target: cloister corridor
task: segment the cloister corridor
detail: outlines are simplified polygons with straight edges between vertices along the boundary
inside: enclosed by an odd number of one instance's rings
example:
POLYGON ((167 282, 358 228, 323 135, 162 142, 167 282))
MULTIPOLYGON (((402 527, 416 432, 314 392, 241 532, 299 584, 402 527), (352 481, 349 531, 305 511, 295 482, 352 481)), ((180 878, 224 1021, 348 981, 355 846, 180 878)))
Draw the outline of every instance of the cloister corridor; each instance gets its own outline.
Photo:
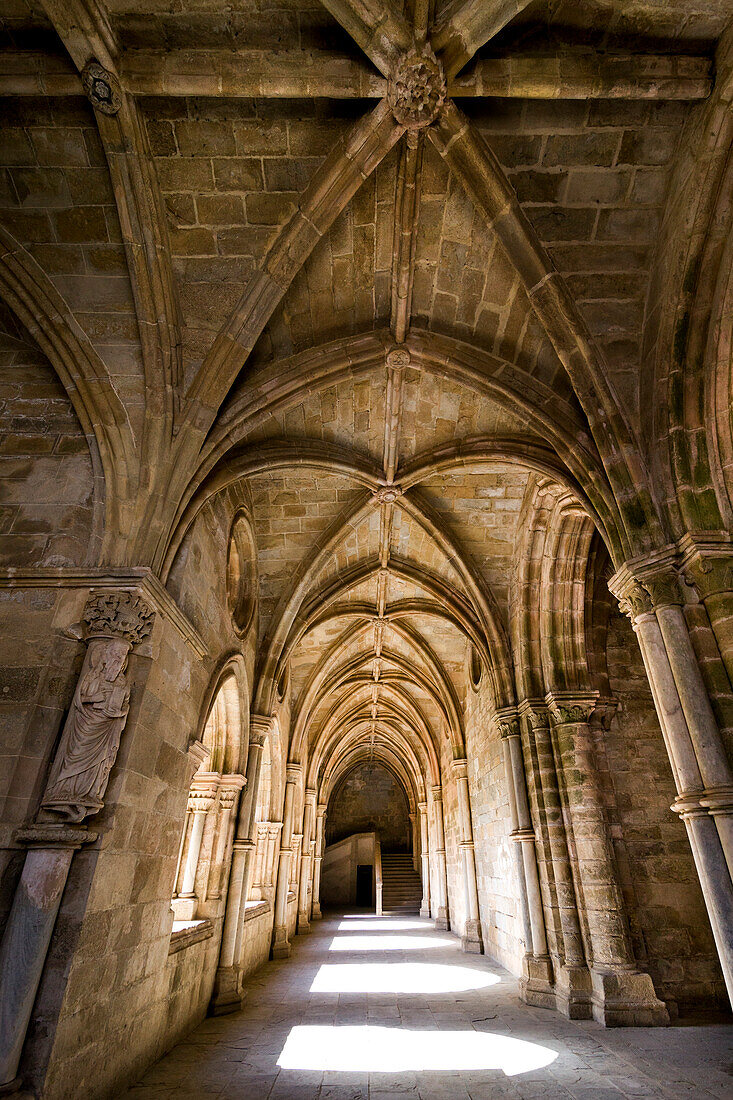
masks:
POLYGON ((622 1098, 729 1099, 733 1077, 733 1036, 727 1024, 660 1028, 605 1029, 593 1021, 569 1021, 557 1013, 520 1004, 515 979, 485 956, 465 955, 456 936, 436 929, 429 919, 354 913, 313 923, 311 936, 296 938, 291 959, 267 964, 250 980, 243 1010, 233 1015, 208 1018, 125 1094, 128 1100, 267 1100, 385 1100, 396 1097, 429 1100, 521 1100, 543 1096, 557 1100, 618 1100, 622 1098))

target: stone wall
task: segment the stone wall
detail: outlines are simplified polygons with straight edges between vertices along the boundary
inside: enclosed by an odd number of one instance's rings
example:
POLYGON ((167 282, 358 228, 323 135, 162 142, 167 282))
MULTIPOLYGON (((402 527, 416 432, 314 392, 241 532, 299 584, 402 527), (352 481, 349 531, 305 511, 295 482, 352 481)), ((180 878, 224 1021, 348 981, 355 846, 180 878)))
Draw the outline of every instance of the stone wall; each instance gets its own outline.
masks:
POLYGON ((376 831, 384 851, 406 851, 411 849, 411 827, 408 814, 408 806, 403 788, 393 774, 382 766, 365 763, 357 766, 345 778, 333 795, 328 808, 326 820, 326 836, 329 846, 354 833, 376 831))
POLYGON ((523 941, 514 845, 509 836, 512 826, 499 731, 490 720, 490 697, 485 674, 477 692, 469 692, 466 704, 466 744, 479 899, 484 950, 512 973, 520 975, 525 946, 523 941))

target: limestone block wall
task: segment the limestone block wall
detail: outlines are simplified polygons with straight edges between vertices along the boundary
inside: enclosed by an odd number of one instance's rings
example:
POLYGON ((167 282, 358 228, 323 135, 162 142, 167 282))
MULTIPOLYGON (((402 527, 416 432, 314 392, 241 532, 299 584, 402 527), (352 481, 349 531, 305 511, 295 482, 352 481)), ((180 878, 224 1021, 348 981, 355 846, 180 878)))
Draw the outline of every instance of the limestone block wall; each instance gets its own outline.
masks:
POLYGON ((613 613, 608 636, 608 659, 611 688, 620 705, 609 731, 603 735, 603 749, 599 757, 617 811, 616 854, 625 889, 635 952, 652 975, 658 994, 674 1006, 707 1001, 723 996, 722 981, 708 920, 686 832, 680 819, 668 809, 676 794, 672 774, 636 641, 626 618, 613 613))
MULTIPOLYGON (((191 776, 195 767, 187 753, 190 738, 198 733, 211 674, 237 641, 231 629, 224 586, 226 547, 233 502, 226 500, 200 519, 190 536, 173 584, 210 650, 205 659, 179 627, 159 611, 150 655, 133 654, 130 661, 131 709, 102 811, 90 824, 100 828, 100 841, 76 855, 24 1053, 23 1070, 37 1086, 45 1065, 52 1064, 43 1086, 49 1100, 75 1095, 113 1096, 204 1016, 211 996, 220 943, 223 902, 212 918, 214 935, 169 956, 172 916, 170 904, 191 776), (203 586, 194 562, 207 569, 219 582, 203 586)), ((253 968, 266 958, 272 915, 268 912, 253 923, 257 945, 249 956, 253 968)), ((64 606, 64 616, 52 603, 38 629, 49 634, 49 617, 75 621, 64 606)), ((43 773, 53 742, 49 735, 35 770, 43 773)), ((86 593, 78 589, 77 619, 86 593)), ((73 654, 59 642, 72 670, 73 654)), ((30 592, 26 600, 32 605, 39 593, 30 592)), ((23 609, 17 593, 15 614, 23 609)), ((245 697, 244 733, 248 720, 245 697)))
POLYGON ((484 951, 514 974, 520 974, 525 947, 523 942, 514 846, 509 837, 512 828, 500 737, 489 720, 490 699, 484 680, 477 692, 467 695, 465 723, 469 786, 472 814, 479 899, 484 951))
POLYGON ((99 532, 94 532, 96 483, 99 498, 95 517, 100 519, 103 489, 97 481, 88 442, 72 405, 50 364, 21 325, 2 309, 0 313, 0 328, 11 331, 0 332, 0 515, 0 566, 31 567, 35 566, 56 567, 94 562, 99 549, 99 532))
POLYGON ((411 846, 411 828, 408 813, 408 806, 403 789, 392 773, 383 767, 366 763, 354 768, 338 789, 329 806, 327 815, 326 838, 329 845, 353 833, 376 830, 379 834, 383 851, 408 851, 411 846))

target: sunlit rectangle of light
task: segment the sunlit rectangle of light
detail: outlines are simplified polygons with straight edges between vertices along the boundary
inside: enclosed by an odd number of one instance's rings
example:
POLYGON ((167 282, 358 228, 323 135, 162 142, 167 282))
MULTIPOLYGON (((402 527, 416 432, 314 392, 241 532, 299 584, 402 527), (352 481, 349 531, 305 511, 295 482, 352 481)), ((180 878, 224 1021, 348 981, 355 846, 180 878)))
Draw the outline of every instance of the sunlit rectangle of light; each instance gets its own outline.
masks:
POLYGON ((484 988, 499 983, 499 977, 489 972, 458 965, 419 963, 364 963, 325 964, 321 966, 314 979, 310 989, 312 993, 420 993, 430 994, 452 993, 484 988))
POLYGON ((348 921, 341 921, 338 927, 339 932, 352 931, 415 930, 419 929, 428 930, 432 926, 425 921, 404 919, 387 920, 363 921, 353 919, 348 921))
POLYGON ((338 935, 331 941, 330 950, 335 951, 373 951, 396 950, 422 950, 428 948, 432 949, 442 947, 455 947, 455 942, 446 938, 431 936, 390 934, 362 935, 338 935))
POLYGON ((465 1031, 412 1030, 364 1025, 347 1026, 299 1025, 291 1030, 278 1061, 280 1068, 309 1071, 398 1073, 428 1071, 449 1072, 502 1070, 506 1077, 536 1071, 549 1066, 558 1056, 556 1051, 531 1042, 489 1032, 465 1031))

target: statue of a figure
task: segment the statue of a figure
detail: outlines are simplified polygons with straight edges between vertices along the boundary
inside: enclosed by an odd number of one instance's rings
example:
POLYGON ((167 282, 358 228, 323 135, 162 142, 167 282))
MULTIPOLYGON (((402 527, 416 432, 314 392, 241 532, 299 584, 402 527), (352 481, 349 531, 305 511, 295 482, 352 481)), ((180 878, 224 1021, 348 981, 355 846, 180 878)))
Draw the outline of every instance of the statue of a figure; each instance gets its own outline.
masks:
POLYGON ((129 689, 125 673, 131 642, 121 638, 92 638, 89 642, 86 657, 41 805, 43 810, 59 814, 68 822, 78 822, 101 810, 110 772, 116 757, 129 709, 129 689))

